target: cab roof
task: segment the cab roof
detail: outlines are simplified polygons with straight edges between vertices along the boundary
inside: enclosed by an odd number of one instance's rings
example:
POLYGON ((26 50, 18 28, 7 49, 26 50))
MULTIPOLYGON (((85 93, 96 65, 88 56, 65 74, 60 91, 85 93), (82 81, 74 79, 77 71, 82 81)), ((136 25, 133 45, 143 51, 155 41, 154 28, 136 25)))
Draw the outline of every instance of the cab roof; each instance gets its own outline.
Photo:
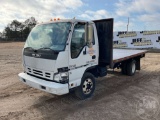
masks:
POLYGON ((77 19, 62 19, 58 20, 54 20, 46 22, 39 23, 38 25, 45 24, 55 23, 62 22, 69 22, 73 23, 78 22, 84 22, 84 23, 88 22, 92 22, 93 21, 89 21, 77 19))

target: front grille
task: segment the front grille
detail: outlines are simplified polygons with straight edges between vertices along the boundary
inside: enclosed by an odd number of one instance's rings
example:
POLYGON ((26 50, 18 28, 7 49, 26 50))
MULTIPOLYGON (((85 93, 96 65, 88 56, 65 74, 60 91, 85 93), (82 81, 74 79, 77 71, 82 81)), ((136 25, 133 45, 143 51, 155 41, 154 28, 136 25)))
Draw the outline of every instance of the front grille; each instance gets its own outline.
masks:
POLYGON ((37 74, 38 75, 43 76, 43 72, 38 70, 33 69, 33 74, 37 74))
POLYGON ((35 76, 44 78, 48 79, 53 80, 53 72, 44 71, 37 69, 29 67, 27 67, 27 71, 26 72, 30 74, 35 76))
POLYGON ((32 69, 28 68, 28 72, 31 72, 31 70, 32 69))
POLYGON ((52 75, 49 73, 45 73, 45 77, 50 77, 52 75))

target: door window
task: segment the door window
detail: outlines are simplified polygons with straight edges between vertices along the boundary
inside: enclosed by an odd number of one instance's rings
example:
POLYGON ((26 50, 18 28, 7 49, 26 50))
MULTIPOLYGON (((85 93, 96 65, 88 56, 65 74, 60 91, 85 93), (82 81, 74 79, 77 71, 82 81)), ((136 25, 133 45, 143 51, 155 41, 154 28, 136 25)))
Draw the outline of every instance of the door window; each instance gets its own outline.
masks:
POLYGON ((72 35, 71 44, 71 58, 77 58, 81 52, 83 48, 86 44, 85 37, 85 24, 79 24, 79 23, 75 25, 74 30, 72 35))

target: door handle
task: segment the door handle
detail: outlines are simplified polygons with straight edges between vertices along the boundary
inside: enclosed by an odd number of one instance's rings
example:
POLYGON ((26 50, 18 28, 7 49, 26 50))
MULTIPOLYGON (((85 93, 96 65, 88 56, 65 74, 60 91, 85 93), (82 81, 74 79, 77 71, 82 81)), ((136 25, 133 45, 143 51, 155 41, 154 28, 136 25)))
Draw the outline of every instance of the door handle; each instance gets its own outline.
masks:
POLYGON ((83 51, 83 55, 86 55, 86 51, 83 51))
POLYGON ((83 55, 86 55, 86 46, 84 52, 83 50, 83 55))
POLYGON ((96 59, 96 55, 94 55, 93 54, 92 59, 96 59))

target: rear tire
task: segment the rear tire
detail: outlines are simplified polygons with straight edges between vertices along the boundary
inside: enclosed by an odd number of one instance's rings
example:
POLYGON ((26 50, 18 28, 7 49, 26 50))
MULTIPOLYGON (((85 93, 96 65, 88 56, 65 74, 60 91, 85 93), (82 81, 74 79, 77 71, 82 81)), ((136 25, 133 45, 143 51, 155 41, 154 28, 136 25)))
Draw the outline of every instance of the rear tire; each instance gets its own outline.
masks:
POLYGON ((127 65, 125 61, 123 64, 122 62, 122 65, 121 70, 122 74, 126 75, 127 73, 127 65))
POLYGON ((81 84, 75 91, 75 95, 79 98, 83 100, 84 99, 91 97, 94 92, 95 88, 95 80, 94 76, 90 73, 86 73, 88 72, 84 73, 84 74, 81 80, 81 84))
POLYGON ((130 61, 127 65, 127 75, 132 76, 135 74, 136 70, 136 62, 137 61, 134 60, 130 61))

